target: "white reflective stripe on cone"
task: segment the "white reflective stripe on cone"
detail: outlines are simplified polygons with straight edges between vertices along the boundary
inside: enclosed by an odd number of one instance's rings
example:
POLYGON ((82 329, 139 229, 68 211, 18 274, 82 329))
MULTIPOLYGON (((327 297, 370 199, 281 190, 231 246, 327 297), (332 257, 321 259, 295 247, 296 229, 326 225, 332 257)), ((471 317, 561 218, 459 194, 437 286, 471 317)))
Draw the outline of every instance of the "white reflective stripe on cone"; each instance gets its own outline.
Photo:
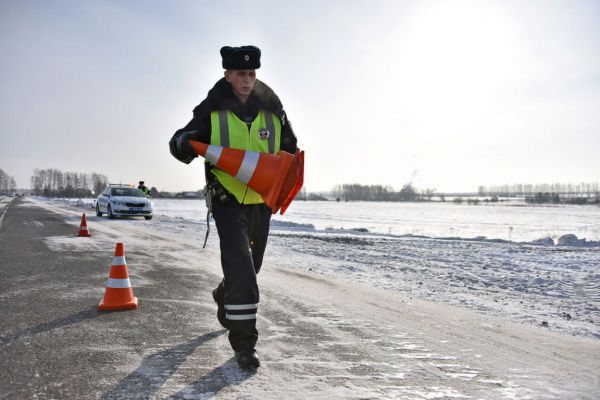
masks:
POLYGON ((217 146, 209 145, 205 155, 205 159, 215 165, 217 164, 222 152, 223 147, 219 146, 217 146))
POLYGON ((226 314, 226 319, 233 320, 247 320, 256 319, 256 314, 243 314, 239 315, 231 314, 226 314))
POLYGON ((250 151, 246 151, 241 165, 235 178, 242 182, 242 183, 247 184, 251 178, 255 170, 260 154, 257 152, 250 151))
POLYGON ((243 304, 231 305, 225 304, 224 307, 227 310, 245 310, 256 309, 258 308, 258 304, 243 304))
POLYGON ((124 256, 116 256, 113 258, 112 265, 115 266, 126 265, 126 261, 124 256))
POLYGON ((121 279, 109 278, 107 283, 107 287, 114 288, 130 288, 131 286, 129 278, 121 279))

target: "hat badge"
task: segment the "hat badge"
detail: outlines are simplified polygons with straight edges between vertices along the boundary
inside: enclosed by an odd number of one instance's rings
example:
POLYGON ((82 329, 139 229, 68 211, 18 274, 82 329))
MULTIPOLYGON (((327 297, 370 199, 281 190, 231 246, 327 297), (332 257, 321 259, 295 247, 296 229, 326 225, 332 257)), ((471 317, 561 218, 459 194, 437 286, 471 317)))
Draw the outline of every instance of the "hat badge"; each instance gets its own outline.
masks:
POLYGON ((249 61, 250 58, 249 55, 245 55, 244 57, 245 61, 249 61))
POLYGON ((270 135, 270 131, 266 128, 261 128, 258 133, 260 138, 260 139, 264 140, 268 138, 270 135))

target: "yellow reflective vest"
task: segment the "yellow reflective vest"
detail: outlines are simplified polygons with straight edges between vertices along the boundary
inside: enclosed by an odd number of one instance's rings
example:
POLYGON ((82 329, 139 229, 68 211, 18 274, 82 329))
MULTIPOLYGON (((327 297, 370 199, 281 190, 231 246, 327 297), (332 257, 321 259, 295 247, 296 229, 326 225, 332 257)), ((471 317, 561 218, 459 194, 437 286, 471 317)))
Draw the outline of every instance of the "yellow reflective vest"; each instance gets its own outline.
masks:
MULTIPOLYGON (((280 150, 281 128, 281 123, 278 117, 273 113, 261 110, 251 124, 249 130, 247 124, 230 111, 224 110, 211 112, 211 145, 220 146, 266 153, 276 154, 280 150)), ((224 188, 234 195, 240 204, 256 204, 263 203, 261 196, 231 175, 215 167, 212 171, 224 188)))

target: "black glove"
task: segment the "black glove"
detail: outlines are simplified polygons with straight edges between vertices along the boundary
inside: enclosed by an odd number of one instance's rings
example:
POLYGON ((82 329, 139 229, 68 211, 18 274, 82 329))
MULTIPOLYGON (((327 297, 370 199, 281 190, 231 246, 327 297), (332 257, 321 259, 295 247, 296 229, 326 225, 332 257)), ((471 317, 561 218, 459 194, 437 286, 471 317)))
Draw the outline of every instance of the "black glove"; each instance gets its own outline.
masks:
POLYGON ((169 143, 170 149, 171 154, 176 158, 184 163, 189 164, 197 155, 193 148, 188 142, 191 138, 193 140, 197 131, 188 131, 186 132, 179 132, 175 134, 169 143))
POLYGON ((179 152, 183 155, 187 157, 196 157, 197 155, 192 146, 190 145, 189 140, 194 138, 195 131, 188 131, 190 132, 185 132, 181 134, 177 140, 177 148, 179 152))

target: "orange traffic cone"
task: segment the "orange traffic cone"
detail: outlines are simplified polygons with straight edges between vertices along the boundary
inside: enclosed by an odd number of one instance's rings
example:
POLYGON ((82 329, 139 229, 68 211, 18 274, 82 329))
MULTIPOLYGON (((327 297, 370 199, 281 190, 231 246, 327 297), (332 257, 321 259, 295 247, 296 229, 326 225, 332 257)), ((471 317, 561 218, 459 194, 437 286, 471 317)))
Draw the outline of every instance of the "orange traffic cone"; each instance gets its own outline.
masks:
POLYGON ((297 150, 295 156, 282 150, 275 154, 271 154, 210 145, 191 140, 189 142, 196 152, 210 162, 231 175, 261 195, 265 204, 271 208, 274 215, 281 208, 282 215, 300 190, 303 184, 304 152, 297 150))
POLYGON ((123 243, 116 243, 115 255, 113 259, 104 297, 97 308, 104 311, 111 310, 125 310, 136 309, 138 306, 138 299, 134 297, 128 275, 124 251, 123 243))
POLYGON ((78 236, 83 237, 90 237, 91 235, 89 231, 87 226, 87 222, 85 213, 84 213, 81 220, 80 227, 79 231, 78 236))

